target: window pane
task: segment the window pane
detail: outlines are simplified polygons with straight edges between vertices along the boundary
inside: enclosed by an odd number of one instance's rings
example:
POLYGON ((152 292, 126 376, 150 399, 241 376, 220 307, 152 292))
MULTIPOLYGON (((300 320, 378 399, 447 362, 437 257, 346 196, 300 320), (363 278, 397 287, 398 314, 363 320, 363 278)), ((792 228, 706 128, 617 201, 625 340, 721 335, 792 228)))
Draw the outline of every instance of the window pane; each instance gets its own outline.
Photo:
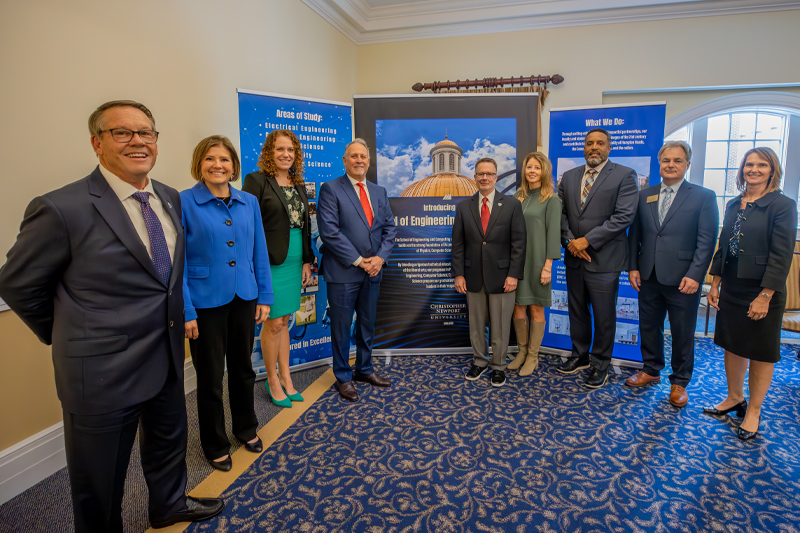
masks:
POLYGON ((736 169, 728 170, 726 178, 726 194, 735 196, 739 194, 739 190, 738 192, 736 177, 738 173, 738 168, 736 169))
POLYGON ((706 147, 706 153, 705 168, 727 168, 728 142, 707 142, 706 147))
POLYGON ((708 119, 708 123, 707 140, 725 140, 729 139, 729 115, 723 115, 721 116, 713 117, 708 119))
POLYGON ((724 194, 726 186, 726 172, 723 170, 705 170, 704 177, 703 186, 712 190, 719 196, 724 194))
POLYGON ((756 141, 755 146, 760 147, 767 147, 772 149, 780 159, 781 155, 781 141, 776 140, 774 141, 756 141))
POLYGON ((740 113, 732 115, 730 138, 731 140, 744 139, 755 139, 756 113, 740 113))
POLYGON ((689 125, 688 125, 681 128, 665 138, 665 141, 683 141, 688 143, 692 142, 690 140, 689 125))
POLYGON ((722 197, 717 197, 717 201, 719 213, 719 217, 720 225, 721 225, 724 218, 725 207, 727 199, 728 198, 722 197))
MULTIPOLYGON (((758 117, 756 139, 781 139, 782 135, 783 135, 784 121, 783 117, 766 114, 759 114, 758 117)), ((759 146, 763 146, 760 143, 759 146)))
POLYGON ((746 151, 754 147, 754 143, 751 141, 741 141, 739 142, 731 142, 729 150, 728 165, 729 168, 738 168, 742 158, 746 151))

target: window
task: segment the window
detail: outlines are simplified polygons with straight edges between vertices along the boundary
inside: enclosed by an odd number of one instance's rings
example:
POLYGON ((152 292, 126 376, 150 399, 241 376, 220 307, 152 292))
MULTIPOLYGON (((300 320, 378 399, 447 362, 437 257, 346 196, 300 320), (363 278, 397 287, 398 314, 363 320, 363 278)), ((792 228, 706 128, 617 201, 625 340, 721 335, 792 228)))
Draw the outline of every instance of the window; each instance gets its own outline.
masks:
POLYGON ((798 169, 787 169, 787 147, 791 121, 800 121, 800 115, 795 115, 794 110, 760 106, 756 107, 743 107, 716 112, 689 123, 671 133, 665 140, 683 140, 691 145, 693 152, 692 165, 690 172, 692 182, 701 184, 716 193, 721 222, 726 203, 740 194, 736 184, 736 175, 744 153, 754 147, 770 147, 778 156, 784 170, 782 188, 788 196, 797 200, 798 184, 798 169))
POLYGON ((445 165, 444 154, 440 154, 439 157, 439 172, 444 172, 445 168, 445 165))
POLYGON ((451 172, 455 172, 455 155, 451 153, 450 155, 449 153, 449 169, 451 172))

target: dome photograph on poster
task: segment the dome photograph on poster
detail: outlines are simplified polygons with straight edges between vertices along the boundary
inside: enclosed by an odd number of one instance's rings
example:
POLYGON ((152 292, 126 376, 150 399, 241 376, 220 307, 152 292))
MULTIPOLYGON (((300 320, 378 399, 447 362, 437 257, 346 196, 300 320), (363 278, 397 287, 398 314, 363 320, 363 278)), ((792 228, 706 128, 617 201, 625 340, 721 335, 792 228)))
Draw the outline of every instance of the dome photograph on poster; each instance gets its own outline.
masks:
POLYGON ((386 187, 389 197, 464 197, 473 195, 477 190, 474 179, 474 163, 485 156, 495 159, 498 165, 498 182, 495 189, 506 194, 513 194, 517 176, 516 118, 471 118, 467 119, 429 119, 375 120, 377 183, 386 187))

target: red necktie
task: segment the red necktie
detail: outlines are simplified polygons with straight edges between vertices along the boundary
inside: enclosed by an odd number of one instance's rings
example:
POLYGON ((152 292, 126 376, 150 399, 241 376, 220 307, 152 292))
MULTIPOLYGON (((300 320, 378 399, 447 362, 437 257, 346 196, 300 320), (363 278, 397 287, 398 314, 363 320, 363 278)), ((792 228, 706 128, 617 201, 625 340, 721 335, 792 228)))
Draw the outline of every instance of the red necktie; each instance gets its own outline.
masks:
POLYGON ((485 234, 487 229, 490 216, 490 212, 487 203, 489 198, 483 197, 483 204, 481 210, 481 220, 483 232, 485 234))
POLYGON ((357 183, 360 190, 359 195, 361 204, 366 216, 368 224, 371 228, 373 220, 373 213, 366 192, 362 183, 357 183))

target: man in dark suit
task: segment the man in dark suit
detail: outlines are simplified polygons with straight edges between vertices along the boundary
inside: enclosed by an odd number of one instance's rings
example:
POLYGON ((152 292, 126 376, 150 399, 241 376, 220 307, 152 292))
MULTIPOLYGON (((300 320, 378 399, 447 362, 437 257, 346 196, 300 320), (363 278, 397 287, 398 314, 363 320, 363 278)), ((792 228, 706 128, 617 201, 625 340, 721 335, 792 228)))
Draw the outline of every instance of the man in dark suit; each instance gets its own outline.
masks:
POLYGON ((520 202, 495 190, 497 178, 497 164, 492 158, 482 158, 475 164, 475 177, 479 192, 457 205, 452 232, 451 265, 457 292, 467 295, 471 344, 473 349, 473 362, 466 375, 467 380, 476 381, 488 368, 492 369, 490 380, 492 386, 499 387, 505 384, 506 358, 517 283, 523 275, 526 246, 526 229, 520 202), (485 328, 488 316, 490 323, 490 335, 493 352, 491 362, 487 355, 485 328))
POLYGON ((184 237, 181 225, 180 200, 178 192, 147 177, 158 156, 154 118, 146 107, 134 101, 114 101, 101 105, 88 119, 92 145, 101 163, 88 177, 34 199, 26 210, 18 238, 0 272, 0 295, 45 344, 52 344, 57 391, 63 407, 65 446, 72 493, 76 532, 122 532, 121 503, 131 450, 139 428, 142 465, 149 492, 149 516, 153 527, 164 527, 180 521, 200 521, 218 514, 225 505, 220 499, 186 498, 186 416, 183 386, 184 344, 183 293, 184 237))
POLYGON ((616 303, 621 271, 627 269, 628 254, 626 230, 633 222, 637 206, 638 189, 636 171, 608 160, 610 149, 610 136, 606 130, 598 128, 589 131, 585 138, 584 153, 586 164, 565 172, 558 186, 558 194, 562 201, 562 239, 565 250, 565 259, 571 339, 573 344, 572 357, 557 368, 560 373, 571 374, 591 366, 591 371, 584 384, 589 388, 599 388, 605 384, 611 359, 616 328, 616 303), (591 335, 594 328, 594 343, 591 335))
POLYGON ((368 145, 361 139, 356 139, 346 147, 343 159, 346 175, 321 185, 319 194, 317 216, 318 229, 323 243, 320 270, 327 284, 333 358, 333 368, 337 381, 340 396, 349 401, 359 401, 354 381, 366 382, 379 387, 390 387, 392 382, 374 372, 371 360, 376 312, 383 267, 387 262, 393 248, 396 229, 386 189, 365 180, 370 161, 368 145), (356 315, 355 331, 356 347, 355 373, 349 363, 350 332, 354 311, 356 315))
POLYGON ((640 191, 637 214, 629 233, 630 264, 629 278, 631 286, 639 292, 639 315, 643 369, 626 380, 625 384, 633 388, 660 382, 659 372, 665 367, 664 348, 664 320, 668 312, 672 339, 672 366, 670 404, 681 409, 688 403, 687 386, 691 379, 694 360, 694 335, 702 284, 714 252, 719 220, 716 196, 713 191, 683 180, 691 162, 691 149, 684 141, 672 141, 664 144, 659 153, 661 183, 640 191))

